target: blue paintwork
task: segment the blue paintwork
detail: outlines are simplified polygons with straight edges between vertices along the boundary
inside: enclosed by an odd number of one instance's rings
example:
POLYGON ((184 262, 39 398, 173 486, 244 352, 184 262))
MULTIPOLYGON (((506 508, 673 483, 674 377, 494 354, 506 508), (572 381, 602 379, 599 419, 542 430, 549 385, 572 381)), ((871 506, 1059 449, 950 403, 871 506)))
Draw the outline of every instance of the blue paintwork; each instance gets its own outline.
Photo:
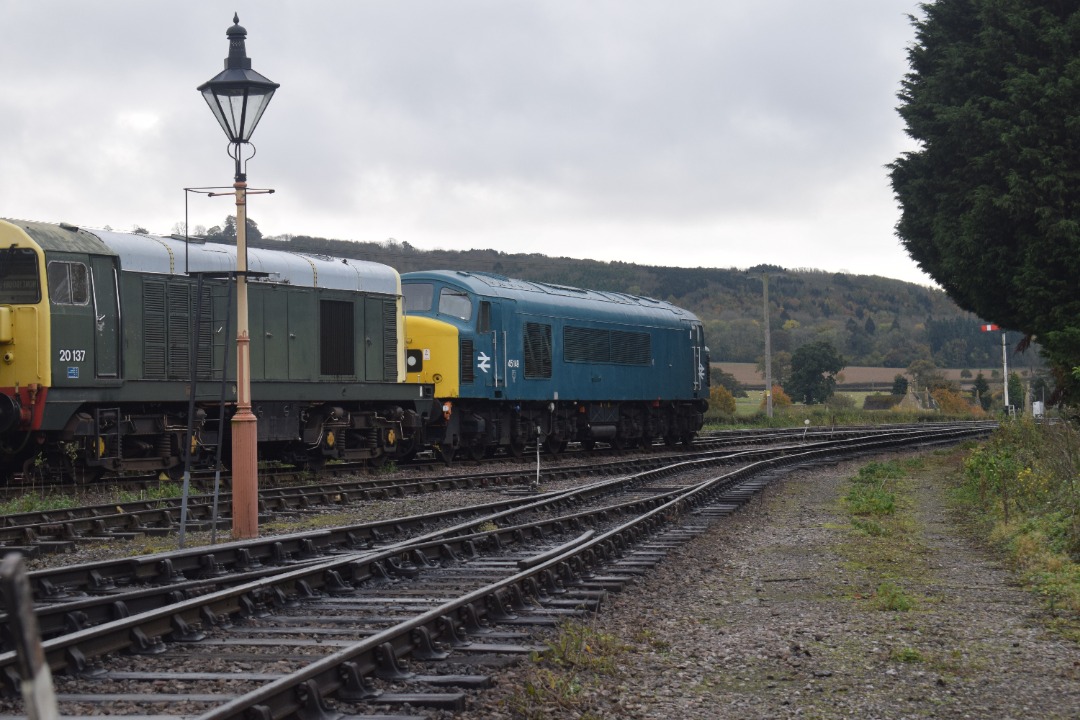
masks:
POLYGON ((411 285, 430 283, 434 285, 434 307, 428 311, 407 310, 407 315, 424 315, 456 326, 461 340, 473 342, 475 381, 461 383, 461 397, 530 401, 674 401, 708 399, 708 359, 699 319, 690 312, 666 302, 619 293, 593 291, 517 280, 486 273, 450 271, 428 271, 402 274, 403 291, 408 299, 411 285), (647 365, 565 361, 564 350, 564 329, 567 325, 592 329, 649 333, 651 354, 647 365), (552 325, 552 372, 550 378, 524 378, 524 327, 527 322, 552 325), (441 287, 467 292, 471 303, 471 317, 466 322, 455 315, 437 312, 441 287), (482 302, 491 302, 492 332, 481 333, 477 331, 482 302))

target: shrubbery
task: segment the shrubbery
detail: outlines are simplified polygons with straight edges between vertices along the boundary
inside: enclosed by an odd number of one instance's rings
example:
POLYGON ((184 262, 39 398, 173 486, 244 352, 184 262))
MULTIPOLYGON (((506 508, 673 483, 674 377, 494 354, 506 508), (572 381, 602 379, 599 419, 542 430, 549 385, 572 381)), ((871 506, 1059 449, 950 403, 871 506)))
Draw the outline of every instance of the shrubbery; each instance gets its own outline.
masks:
POLYGON ((994 524, 992 535, 1006 545, 1021 568, 1049 599, 1052 606, 1064 608, 1073 613, 1080 613, 1080 482, 1080 435, 1075 427, 1068 424, 1042 425, 1025 418, 1004 423, 987 442, 971 452, 964 464, 963 489, 967 501, 983 509, 994 524))

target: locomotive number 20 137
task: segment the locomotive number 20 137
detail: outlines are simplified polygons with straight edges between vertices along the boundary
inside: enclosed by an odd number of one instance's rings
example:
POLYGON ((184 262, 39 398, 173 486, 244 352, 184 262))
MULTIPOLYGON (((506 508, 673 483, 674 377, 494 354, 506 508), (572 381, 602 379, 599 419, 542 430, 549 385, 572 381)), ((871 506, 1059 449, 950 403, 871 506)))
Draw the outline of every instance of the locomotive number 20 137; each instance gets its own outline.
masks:
POLYGON ((81 349, 59 349, 59 362, 81 362, 85 361, 86 351, 81 349))

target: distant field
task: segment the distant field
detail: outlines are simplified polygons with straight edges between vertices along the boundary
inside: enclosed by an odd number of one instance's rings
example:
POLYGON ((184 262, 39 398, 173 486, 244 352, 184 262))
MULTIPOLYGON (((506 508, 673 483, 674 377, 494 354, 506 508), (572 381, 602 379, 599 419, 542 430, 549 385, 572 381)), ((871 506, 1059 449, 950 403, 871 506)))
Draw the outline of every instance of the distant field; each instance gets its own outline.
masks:
MULTIPOLYGON (((895 376, 906 374, 906 368, 846 367, 840 375, 838 387, 842 389, 857 387, 868 392, 885 392, 891 389, 895 376)), ((760 390, 764 388, 764 379, 754 363, 732 363, 720 362, 711 365, 731 374, 748 389, 756 389, 760 390)), ((980 371, 992 385, 995 381, 1000 382, 1000 368, 969 368, 973 379, 980 371), (996 371, 999 377, 992 375, 996 371)), ((970 384, 971 379, 961 378, 962 369, 943 369, 939 371, 948 379, 956 382, 962 386, 970 384)))

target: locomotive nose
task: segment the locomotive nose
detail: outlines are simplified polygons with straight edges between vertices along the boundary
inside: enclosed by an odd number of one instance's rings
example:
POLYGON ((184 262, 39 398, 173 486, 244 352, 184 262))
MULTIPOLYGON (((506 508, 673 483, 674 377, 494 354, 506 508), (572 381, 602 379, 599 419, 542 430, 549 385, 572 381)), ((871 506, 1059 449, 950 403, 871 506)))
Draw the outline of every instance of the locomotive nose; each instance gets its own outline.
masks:
POLYGON ((14 426, 19 420, 20 414, 19 407, 14 398, 5 394, 0 394, 0 433, 6 432, 14 426))

